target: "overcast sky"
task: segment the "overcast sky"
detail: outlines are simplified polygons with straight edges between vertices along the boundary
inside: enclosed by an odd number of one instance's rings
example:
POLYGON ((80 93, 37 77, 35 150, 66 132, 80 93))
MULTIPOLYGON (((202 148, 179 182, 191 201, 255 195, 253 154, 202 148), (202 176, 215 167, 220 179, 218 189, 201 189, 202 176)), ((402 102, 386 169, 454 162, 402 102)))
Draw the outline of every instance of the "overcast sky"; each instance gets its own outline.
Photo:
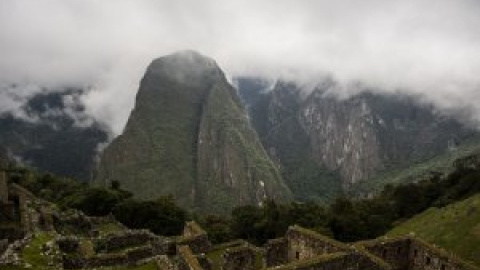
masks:
POLYGON ((389 92, 398 91, 419 94, 440 108, 457 108, 471 110, 473 118, 480 119, 480 1, 476 0, 348 0, 214 0, 0 0, 0 111, 16 110, 25 99, 44 88, 52 89, 63 86, 90 86, 94 88, 83 99, 90 114, 109 125, 117 134, 121 132, 132 107, 139 82, 147 65, 152 59, 178 50, 193 49, 216 59, 228 76, 253 75, 272 77, 285 77, 307 83, 328 74, 346 85, 357 81, 389 92), (11 84, 20 85, 15 89, 8 89, 11 84))

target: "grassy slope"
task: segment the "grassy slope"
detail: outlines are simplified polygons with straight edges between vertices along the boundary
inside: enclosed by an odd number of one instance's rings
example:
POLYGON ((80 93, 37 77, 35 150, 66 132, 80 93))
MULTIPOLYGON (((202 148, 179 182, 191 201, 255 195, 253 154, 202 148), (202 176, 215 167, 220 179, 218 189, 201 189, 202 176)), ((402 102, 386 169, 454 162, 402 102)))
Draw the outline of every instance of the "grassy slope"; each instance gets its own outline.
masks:
POLYGON ((438 245, 458 255, 464 259, 473 262, 480 267, 480 193, 463 201, 449 205, 443 208, 431 208, 420 214, 400 224, 386 235, 397 236, 412 233, 421 238, 427 241, 438 245))
POLYGON ((355 194, 362 194, 377 193, 381 191, 386 184, 394 184, 409 183, 428 178, 431 172, 449 173, 453 168, 453 163, 456 159, 480 152, 480 139, 473 139, 459 146, 456 150, 448 152, 426 161, 411 165, 411 166, 405 169, 391 170, 384 172, 373 178, 360 182, 351 189, 355 194))

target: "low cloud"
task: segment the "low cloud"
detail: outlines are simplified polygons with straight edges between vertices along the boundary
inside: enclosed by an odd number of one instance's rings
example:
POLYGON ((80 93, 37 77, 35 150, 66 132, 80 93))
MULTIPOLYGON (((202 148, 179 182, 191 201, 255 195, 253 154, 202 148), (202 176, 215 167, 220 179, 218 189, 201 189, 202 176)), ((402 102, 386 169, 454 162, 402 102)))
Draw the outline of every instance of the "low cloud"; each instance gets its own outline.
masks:
MULTIPOLYGON (((309 84, 329 75, 345 86, 359 84, 388 92, 402 92, 418 95, 442 109, 459 109, 469 111, 472 119, 480 119, 480 26, 480 3, 476 0, 404 0, 390 1, 376 0, 354 1, 295 0, 181 1, 153 0, 2 0, 0 6, 0 111, 17 111, 29 96, 45 89, 58 89, 62 87, 88 87, 93 89, 81 97, 88 113, 98 120, 109 125, 116 134, 121 132, 133 105, 139 82, 147 65, 152 59, 178 50, 193 49, 215 58, 230 77, 248 75, 290 79, 309 84)), ((359 88, 342 86, 343 95, 353 94, 359 88)))

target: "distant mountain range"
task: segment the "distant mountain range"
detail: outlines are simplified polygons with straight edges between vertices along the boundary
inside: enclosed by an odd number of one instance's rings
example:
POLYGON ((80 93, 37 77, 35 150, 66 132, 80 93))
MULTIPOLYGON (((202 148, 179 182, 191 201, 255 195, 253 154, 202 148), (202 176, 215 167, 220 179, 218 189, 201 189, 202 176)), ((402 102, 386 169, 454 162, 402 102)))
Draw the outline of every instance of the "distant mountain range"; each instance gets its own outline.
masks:
POLYGON ((433 166, 419 167, 441 156, 460 155, 467 148, 475 148, 480 134, 453 117, 442 113, 427 105, 418 103, 414 97, 395 94, 381 94, 364 89, 356 95, 340 99, 331 95, 331 90, 339 86, 332 80, 327 80, 308 91, 293 82, 279 80, 273 83, 259 78, 244 77, 235 79, 236 89, 230 85, 214 60, 190 50, 155 59, 146 70, 136 97, 136 103, 123 133, 112 141, 101 154, 101 147, 108 142, 108 129, 86 115, 78 96, 82 94, 83 89, 66 89, 51 91, 34 96, 23 107, 26 117, 20 118, 8 113, 0 114, 0 155, 32 167, 104 186, 116 181, 139 198, 151 199, 161 195, 173 195, 183 207, 226 214, 235 205, 262 203, 265 199, 288 200, 313 200, 327 202, 340 194, 365 195, 390 181, 391 172, 400 172, 415 167, 417 171, 428 170, 433 166))
POLYGON ((52 91, 35 95, 23 106, 24 117, 20 118, 11 113, 0 114, 0 155, 7 159, 46 171, 84 181, 90 180, 95 167, 95 159, 98 154, 99 145, 108 142, 108 134, 107 129, 99 123, 85 115, 83 105, 76 99, 84 91, 81 89, 61 89, 57 91, 52 91))
POLYGON ((350 192, 352 188, 384 172, 395 170, 407 169, 414 164, 421 163, 442 154, 455 150, 465 142, 478 137, 479 133, 451 116, 443 114, 430 106, 417 103, 414 97, 395 94, 375 94, 367 89, 347 98, 337 98, 330 93, 339 86, 329 79, 307 92, 293 82, 278 81, 271 87, 272 83, 252 78, 240 78, 236 82, 240 95, 247 105, 251 121, 259 135, 265 148, 280 167, 285 180, 298 200, 317 199, 323 200, 337 196, 340 192, 350 192))

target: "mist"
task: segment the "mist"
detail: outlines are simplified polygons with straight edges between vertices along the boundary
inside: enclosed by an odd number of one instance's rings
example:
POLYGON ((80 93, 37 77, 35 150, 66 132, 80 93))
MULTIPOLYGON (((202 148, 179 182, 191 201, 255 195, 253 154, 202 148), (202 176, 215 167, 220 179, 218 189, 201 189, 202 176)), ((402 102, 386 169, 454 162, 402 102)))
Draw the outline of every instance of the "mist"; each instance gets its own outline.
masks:
POLYGON ((21 104, 35 93, 68 87, 81 87, 90 89, 81 98, 87 113, 97 120, 109 126, 114 134, 120 134, 132 109, 138 85, 148 64, 155 58, 180 50, 193 49, 216 60, 229 77, 250 76, 285 79, 311 85, 328 76, 339 82, 338 95, 349 96, 361 90, 357 87, 348 87, 359 83, 376 91, 414 94, 442 109, 468 111, 472 120, 480 120, 480 4, 478 0, 402 0, 396 1, 366 0, 362 1, 282 0, 195 1, 137 0, 1 0, 0 8, 0 112, 13 112, 22 118, 21 104))

